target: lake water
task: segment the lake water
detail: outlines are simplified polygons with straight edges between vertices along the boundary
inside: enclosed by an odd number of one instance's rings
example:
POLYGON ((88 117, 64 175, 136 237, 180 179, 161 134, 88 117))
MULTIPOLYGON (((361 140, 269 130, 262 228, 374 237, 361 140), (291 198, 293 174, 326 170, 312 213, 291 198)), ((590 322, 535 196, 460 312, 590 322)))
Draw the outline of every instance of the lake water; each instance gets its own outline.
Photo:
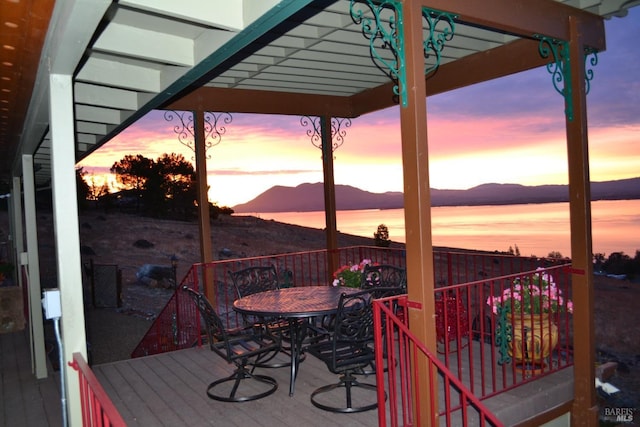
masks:
MULTIPOLYGON (((548 203, 494 206, 432 207, 432 224, 433 244, 437 246, 494 251, 506 251, 511 247, 518 247, 522 255, 546 256, 554 250, 565 256, 570 255, 569 203, 548 203)), ((593 252, 606 254, 622 251, 632 257, 640 247, 640 200, 624 200, 620 201, 592 201, 592 216, 593 252)), ((405 242, 403 209, 385 210, 357 210, 337 212, 337 227, 340 232, 373 238, 379 224, 384 224, 388 227, 390 240, 405 242)), ((261 218, 321 229, 325 228, 324 212, 278 212, 254 214, 261 218)))

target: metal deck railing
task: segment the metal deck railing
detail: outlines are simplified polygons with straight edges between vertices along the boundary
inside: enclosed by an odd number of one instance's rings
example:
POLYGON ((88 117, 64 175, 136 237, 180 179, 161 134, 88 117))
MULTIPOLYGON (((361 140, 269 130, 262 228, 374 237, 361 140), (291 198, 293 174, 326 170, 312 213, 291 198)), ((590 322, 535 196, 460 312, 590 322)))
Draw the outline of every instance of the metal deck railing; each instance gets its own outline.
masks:
MULTIPOLYGON (((571 317, 566 313, 558 313, 546 320, 557 326, 558 343, 549 356, 537 363, 535 369, 526 369, 510 360, 507 345, 498 346, 496 331, 507 326, 486 302, 490 295, 499 295, 518 278, 533 278, 542 274, 553 275, 559 290, 570 299, 570 267, 553 260, 461 252, 435 252, 434 258, 436 285, 435 293, 436 309, 436 331, 438 346, 438 360, 479 399, 484 399, 538 378, 573 365, 571 317)), ((217 310, 228 328, 241 324, 242 320, 232 307, 236 294, 227 271, 262 265, 275 265, 280 275, 281 286, 299 286, 328 285, 332 279, 327 269, 327 250, 218 261, 194 265, 179 285, 202 291, 205 274, 213 282, 217 310)), ((192 302, 181 292, 175 292, 164 309, 158 316, 143 339, 134 351, 132 358, 191 347, 198 342, 201 335, 192 302)), ((405 267, 405 254, 402 250, 372 247, 351 247, 338 249, 340 263, 356 263, 363 259, 371 259, 375 262, 405 267)), ((521 347, 520 352, 528 350, 521 347)))
POLYGON ((102 426, 113 427, 126 427, 126 424, 120 414, 85 360, 80 353, 73 353, 73 361, 68 363, 78 372, 80 387, 80 394, 83 426, 102 427, 102 426))
POLYGON ((500 427, 503 425, 443 362, 426 348, 408 329, 408 302, 407 295, 374 300, 375 349, 376 365, 376 383, 386 387, 378 387, 378 425, 382 427, 391 426, 435 425, 458 426, 484 426, 488 425, 500 427), (417 386, 420 375, 426 377, 428 385, 427 394, 423 395, 417 386))

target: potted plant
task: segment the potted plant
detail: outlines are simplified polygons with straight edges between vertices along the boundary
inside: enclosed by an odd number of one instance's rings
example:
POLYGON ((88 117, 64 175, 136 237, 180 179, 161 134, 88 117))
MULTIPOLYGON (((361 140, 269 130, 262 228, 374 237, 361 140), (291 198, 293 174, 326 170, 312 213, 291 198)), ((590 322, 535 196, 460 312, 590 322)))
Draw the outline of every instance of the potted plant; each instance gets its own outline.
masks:
POLYGON ((362 278, 362 274, 366 265, 371 265, 372 261, 369 259, 363 259, 360 263, 343 265, 333 273, 333 286, 342 286, 354 288, 358 288, 361 286, 362 278))
POLYGON ((573 313, 573 304, 571 300, 563 296, 552 275, 542 268, 538 268, 534 273, 516 277, 509 287, 505 288, 498 296, 489 296, 486 302, 492 309, 493 313, 499 316, 496 340, 499 345, 508 348, 508 357, 503 357, 503 363, 510 361, 512 357, 519 366, 534 370, 541 368, 558 341, 558 329, 556 323, 557 313, 564 312, 573 313))

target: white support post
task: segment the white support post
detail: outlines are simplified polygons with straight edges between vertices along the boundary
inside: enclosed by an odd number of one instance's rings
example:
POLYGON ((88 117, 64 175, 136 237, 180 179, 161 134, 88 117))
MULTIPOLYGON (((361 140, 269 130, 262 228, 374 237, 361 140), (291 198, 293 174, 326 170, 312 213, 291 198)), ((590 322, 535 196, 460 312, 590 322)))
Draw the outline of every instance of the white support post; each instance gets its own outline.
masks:
POLYGON ((23 228, 22 217, 21 192, 21 182, 20 177, 13 177, 13 186, 11 192, 11 198, 9 199, 11 228, 10 240, 11 240, 12 259, 16 268, 18 284, 22 287, 23 286, 21 273, 20 275, 20 255, 24 250, 23 228))
POLYGON ((58 276, 58 287, 61 293, 62 305, 62 338, 64 342, 64 373, 66 377, 68 418, 71 426, 81 426, 82 420, 78 375, 73 368, 68 365, 74 352, 80 352, 87 359, 80 247, 75 168, 75 144, 72 76, 64 74, 50 74, 50 116, 52 143, 51 151, 52 171, 53 210, 58 276))
POLYGON ((35 185, 33 161, 33 155, 22 155, 22 166, 24 181, 24 217, 26 232, 27 254, 27 275, 29 294, 29 306, 30 322, 29 322, 34 372, 37 378, 47 378, 47 372, 42 310, 40 302, 41 296, 41 286, 39 260, 37 228, 35 196, 35 185))

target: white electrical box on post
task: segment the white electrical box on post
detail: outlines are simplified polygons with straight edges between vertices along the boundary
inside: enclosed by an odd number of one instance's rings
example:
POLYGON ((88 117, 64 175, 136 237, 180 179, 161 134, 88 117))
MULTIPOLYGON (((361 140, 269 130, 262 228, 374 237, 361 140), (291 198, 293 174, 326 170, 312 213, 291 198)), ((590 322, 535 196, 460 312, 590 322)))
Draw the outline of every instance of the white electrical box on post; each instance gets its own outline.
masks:
POLYGON ((43 291, 43 296, 42 303, 44 310, 46 319, 52 319, 61 317, 61 306, 60 289, 47 289, 43 291))

